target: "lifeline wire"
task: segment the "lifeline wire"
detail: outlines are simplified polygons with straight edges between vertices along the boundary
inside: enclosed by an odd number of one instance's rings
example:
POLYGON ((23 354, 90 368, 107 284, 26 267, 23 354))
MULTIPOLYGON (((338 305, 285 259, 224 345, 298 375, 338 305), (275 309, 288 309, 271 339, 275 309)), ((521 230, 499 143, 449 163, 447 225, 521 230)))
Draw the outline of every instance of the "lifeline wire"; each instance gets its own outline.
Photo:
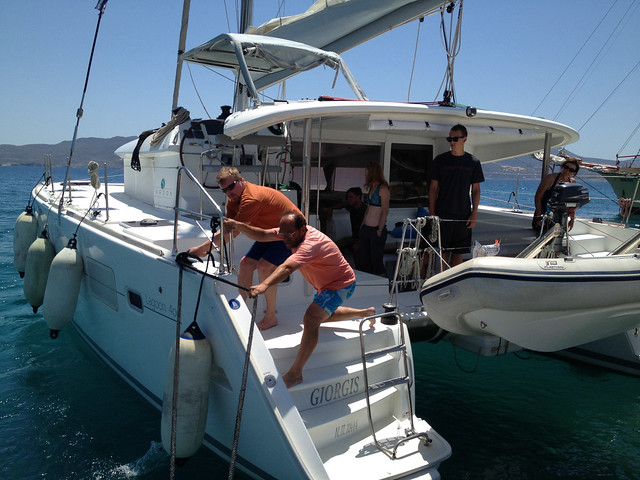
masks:
MULTIPOLYGON (((27 204, 27 208, 31 206, 31 202, 33 191, 38 185, 39 184, 41 180, 45 178, 45 173, 43 173, 39 180, 36 183, 30 190, 29 196, 27 204)), ((46 182, 45 182, 34 196, 34 200, 36 199, 35 198, 39 193, 46 185, 46 182)))

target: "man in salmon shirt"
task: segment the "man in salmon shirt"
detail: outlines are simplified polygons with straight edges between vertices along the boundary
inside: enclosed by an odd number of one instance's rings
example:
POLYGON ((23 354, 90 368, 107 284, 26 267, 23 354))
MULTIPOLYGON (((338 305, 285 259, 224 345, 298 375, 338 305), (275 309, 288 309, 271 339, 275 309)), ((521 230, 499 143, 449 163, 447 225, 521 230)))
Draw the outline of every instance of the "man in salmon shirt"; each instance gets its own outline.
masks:
POLYGON ((356 284, 355 274, 335 243, 322 232, 307 224, 303 215, 298 211, 283 212, 279 222, 279 227, 268 230, 259 228, 233 220, 225 219, 225 228, 233 228, 258 241, 267 241, 280 238, 292 252, 291 256, 275 269, 273 273, 259 284, 250 287, 250 298, 264 293, 299 269, 302 275, 317 291, 311 304, 307 309, 303 317, 304 328, 301 342, 296 359, 290 369, 283 377, 285 384, 290 387, 302 382, 302 370, 317 344, 320 324, 325 322, 367 317, 375 314, 375 308, 358 309, 341 306, 353 294, 356 284))
MULTIPOLYGON (((299 211, 295 205, 282 193, 272 188, 256 185, 246 181, 235 167, 222 167, 219 172, 216 179, 222 191, 227 196, 226 217, 264 229, 277 227, 282 213, 290 210, 299 211)), ((238 273, 238 284, 248 289, 253 284, 253 272, 257 269, 261 281, 267 278, 291 253, 280 237, 273 240, 262 242, 255 242, 247 254, 240 261, 238 273)), ((258 324, 258 329, 265 330, 277 325, 276 306, 277 285, 265 292, 267 308, 264 318, 258 324)), ((190 248, 187 253, 202 257, 206 256, 212 244, 208 241, 199 246, 190 248)), ((219 230, 214 236, 213 242, 216 247, 220 245, 219 230)), ((240 294, 246 300, 248 292, 241 289, 240 294)), ((228 241, 228 235, 224 235, 228 241)), ((238 234, 237 230, 234 235, 238 234)))

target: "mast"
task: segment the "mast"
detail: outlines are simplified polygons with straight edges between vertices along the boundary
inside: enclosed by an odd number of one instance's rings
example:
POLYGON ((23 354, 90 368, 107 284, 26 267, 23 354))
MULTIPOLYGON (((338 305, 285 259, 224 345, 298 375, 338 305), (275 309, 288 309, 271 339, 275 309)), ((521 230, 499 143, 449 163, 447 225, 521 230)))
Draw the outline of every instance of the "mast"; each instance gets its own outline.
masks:
MULTIPOLYGON (((245 33, 253 20, 253 0, 242 0, 241 4, 240 17, 238 20, 238 31, 241 33, 245 33)), ((239 80, 243 77, 239 69, 237 73, 237 82, 235 92, 234 110, 238 111, 246 109, 248 106, 248 100, 247 87, 241 84, 239 80)))
POLYGON ((239 22, 239 33, 246 33, 253 19, 253 0, 242 0, 241 11, 239 22))
POLYGON ((172 106, 172 110, 178 106, 179 91, 180 87, 182 63, 181 56, 185 52, 186 37, 188 26, 190 4, 190 0, 183 0, 183 9, 181 27, 179 39, 179 45, 177 55, 177 64, 174 85, 173 99, 172 106))

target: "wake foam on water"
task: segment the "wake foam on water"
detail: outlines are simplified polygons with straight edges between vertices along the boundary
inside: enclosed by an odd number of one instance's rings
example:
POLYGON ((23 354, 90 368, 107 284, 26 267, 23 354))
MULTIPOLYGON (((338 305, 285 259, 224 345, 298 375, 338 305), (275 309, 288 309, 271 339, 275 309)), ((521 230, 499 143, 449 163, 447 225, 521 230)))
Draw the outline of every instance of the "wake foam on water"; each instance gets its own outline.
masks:
POLYGON ((95 473, 94 478, 97 480, 106 480, 135 478, 150 474, 152 472, 164 469, 168 469, 169 463, 169 456, 164 449, 161 442, 152 442, 149 449, 142 457, 127 464, 112 467, 109 471, 105 472, 95 473))

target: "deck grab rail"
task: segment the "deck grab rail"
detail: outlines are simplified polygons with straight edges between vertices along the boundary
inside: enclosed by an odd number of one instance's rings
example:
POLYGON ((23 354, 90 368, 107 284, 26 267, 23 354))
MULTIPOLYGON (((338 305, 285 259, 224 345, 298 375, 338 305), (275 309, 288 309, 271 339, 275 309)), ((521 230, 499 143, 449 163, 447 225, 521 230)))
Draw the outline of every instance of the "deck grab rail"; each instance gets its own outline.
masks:
POLYGON ((175 215, 174 219, 173 242, 173 254, 178 255, 177 241, 178 235, 179 214, 181 213, 196 216, 211 221, 216 218, 219 218, 220 236, 221 241, 219 246, 220 254, 220 267, 221 273, 232 271, 233 267, 232 263, 233 259, 233 238, 229 239, 230 250, 229 254, 225 257, 224 230, 222 219, 224 215, 221 208, 218 204, 208 193, 197 178, 191 173, 187 167, 183 166, 178 167, 175 205, 174 209, 175 215), (180 207, 180 192, 182 173, 197 186, 200 191, 202 199, 207 199, 217 212, 217 215, 210 215, 194 211, 180 207))

